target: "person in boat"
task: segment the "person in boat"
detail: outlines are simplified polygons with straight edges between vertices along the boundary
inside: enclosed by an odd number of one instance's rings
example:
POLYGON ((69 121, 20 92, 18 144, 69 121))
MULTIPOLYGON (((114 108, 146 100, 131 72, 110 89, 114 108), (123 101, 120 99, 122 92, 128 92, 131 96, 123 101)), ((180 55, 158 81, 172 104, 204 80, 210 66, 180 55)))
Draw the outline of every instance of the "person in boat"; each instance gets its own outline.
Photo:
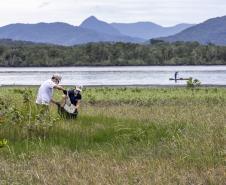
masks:
POLYGON ((174 75, 175 78, 173 79, 177 80, 177 77, 179 72, 177 70, 174 75))
POLYGON ((177 77, 179 72, 176 71, 174 75, 175 84, 176 82, 177 84, 178 77, 177 77))
POLYGON ((82 90, 82 86, 76 86, 74 89, 66 91, 65 89, 63 92, 64 94, 62 99, 60 103, 57 103, 58 107, 58 111, 61 116, 68 118, 76 118, 78 114, 78 110, 82 99, 82 94, 81 96, 82 90))

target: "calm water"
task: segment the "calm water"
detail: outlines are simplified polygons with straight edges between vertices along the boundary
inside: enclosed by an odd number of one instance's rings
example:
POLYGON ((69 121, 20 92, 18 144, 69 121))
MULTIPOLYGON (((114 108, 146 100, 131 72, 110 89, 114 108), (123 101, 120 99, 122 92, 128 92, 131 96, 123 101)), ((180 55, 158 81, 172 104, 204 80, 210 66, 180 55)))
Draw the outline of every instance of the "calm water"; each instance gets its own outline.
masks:
POLYGON ((40 85, 44 81, 49 78, 55 73, 60 73, 63 77, 61 84, 66 85, 83 84, 81 85, 181 85, 186 84, 186 81, 179 81, 175 84, 175 82, 168 79, 174 77, 175 70, 179 72, 178 78, 186 78, 191 77, 199 79, 203 84, 216 85, 226 85, 226 66, 155 66, 153 67, 62 67, 56 68, 52 67, 38 68, 0 68, 0 85, 40 85))

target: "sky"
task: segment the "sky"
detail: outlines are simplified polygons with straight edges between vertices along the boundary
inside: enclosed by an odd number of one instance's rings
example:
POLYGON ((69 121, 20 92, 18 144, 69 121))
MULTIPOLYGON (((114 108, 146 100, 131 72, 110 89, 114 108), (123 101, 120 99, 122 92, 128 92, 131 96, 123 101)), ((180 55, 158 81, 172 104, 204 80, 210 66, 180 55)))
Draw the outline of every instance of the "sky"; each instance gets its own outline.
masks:
POLYGON ((170 26, 182 23, 200 23, 210 18, 226 15, 226 0, 0 0, 0 26, 15 23, 61 22, 65 22, 76 26, 80 25, 83 20, 92 15, 97 17, 99 19, 110 23, 114 22, 127 23, 142 21, 154 22, 163 26, 170 26))

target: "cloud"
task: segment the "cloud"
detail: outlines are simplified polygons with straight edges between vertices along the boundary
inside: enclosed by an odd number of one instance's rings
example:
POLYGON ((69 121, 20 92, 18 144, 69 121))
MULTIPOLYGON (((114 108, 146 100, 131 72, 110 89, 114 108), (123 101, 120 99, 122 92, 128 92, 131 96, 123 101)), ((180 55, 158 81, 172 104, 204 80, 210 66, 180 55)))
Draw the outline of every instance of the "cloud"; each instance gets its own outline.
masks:
POLYGON ((52 3, 50 2, 45 2, 41 3, 38 7, 38 8, 42 8, 46 7, 52 3))
POLYGON ((154 22, 163 25, 168 25, 166 26, 177 24, 182 22, 193 23, 199 23, 214 17, 226 15, 226 0, 149 0, 74 0, 11 0, 3 1, 0 1, 0 17, 2 17, 0 24, 4 25, 17 22, 32 23, 41 22, 53 22, 60 21, 69 23, 74 25, 78 25, 86 18, 91 15, 93 15, 104 21, 111 22, 122 22, 129 23, 127 22, 147 21, 154 22), (9 10, 14 13, 9 15, 9 10))

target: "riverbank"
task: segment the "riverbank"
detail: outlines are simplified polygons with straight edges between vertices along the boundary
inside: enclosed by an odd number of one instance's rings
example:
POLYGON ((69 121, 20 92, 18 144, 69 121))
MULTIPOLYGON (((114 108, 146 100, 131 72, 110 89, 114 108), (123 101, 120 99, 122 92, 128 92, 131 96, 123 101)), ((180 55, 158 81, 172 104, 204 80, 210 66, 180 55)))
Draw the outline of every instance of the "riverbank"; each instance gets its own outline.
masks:
MULTIPOLYGON (((142 85, 137 84, 133 85, 88 85, 82 86, 85 88, 184 88, 188 86, 186 85, 142 85)), ((37 88, 41 85, 0 85, 0 88, 37 88)), ((204 85, 200 85, 200 88, 226 88, 226 85, 218 85, 206 84, 204 85)), ((73 87, 73 85, 61 85, 68 88, 73 87)))
MULTIPOLYGON (((50 117, 44 119, 34 104, 37 87, 17 88, 9 88, 0 88, 0 107, 3 112, 0 123, 0 136, 8 141, 7 145, 0 149, 0 184, 133 184, 190 184, 214 184, 223 185, 226 180, 225 171, 225 146, 226 88, 203 88, 194 90, 183 88, 148 88, 118 87, 84 88, 82 105, 77 120, 66 120, 58 116, 55 106, 51 106, 50 117)), ((55 99, 59 98, 62 94, 56 91, 55 99)))

